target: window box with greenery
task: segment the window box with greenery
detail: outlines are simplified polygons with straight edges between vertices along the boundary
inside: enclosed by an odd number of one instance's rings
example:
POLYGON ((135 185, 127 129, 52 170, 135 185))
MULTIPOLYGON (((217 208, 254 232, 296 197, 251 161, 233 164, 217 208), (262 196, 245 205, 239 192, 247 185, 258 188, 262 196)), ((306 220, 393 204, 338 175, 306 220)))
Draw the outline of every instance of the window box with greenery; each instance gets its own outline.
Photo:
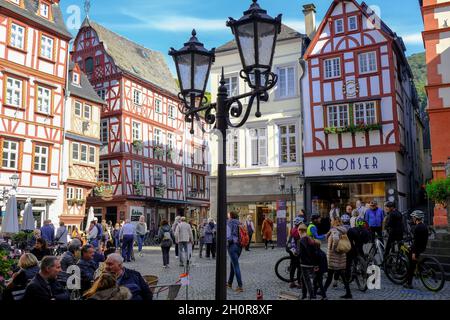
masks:
POLYGON ((158 196, 163 197, 167 188, 163 183, 159 183, 159 184, 155 186, 155 194, 158 196))
POLYGON ((162 146, 160 145, 155 145, 153 148, 154 153, 154 157, 158 158, 162 158, 164 154, 164 150, 162 146))
POLYGON ((381 130, 382 126, 381 124, 360 124, 356 125, 352 125, 344 127, 328 127, 324 129, 325 134, 337 134, 348 133, 367 132, 381 130))
POLYGON ((173 149, 172 148, 168 148, 166 152, 167 160, 171 160, 173 161, 175 157, 175 153, 173 149))
POLYGON ((144 184, 143 186, 142 182, 138 181, 139 182, 135 182, 133 185, 134 190, 136 195, 142 196, 144 193, 144 184))
POLYGON ((142 151, 143 147, 143 142, 140 140, 134 140, 132 144, 135 151, 139 152, 142 151))
POLYGON ((113 194, 113 186, 105 183, 100 181, 94 189, 94 192, 95 196, 105 197, 114 195, 113 194))

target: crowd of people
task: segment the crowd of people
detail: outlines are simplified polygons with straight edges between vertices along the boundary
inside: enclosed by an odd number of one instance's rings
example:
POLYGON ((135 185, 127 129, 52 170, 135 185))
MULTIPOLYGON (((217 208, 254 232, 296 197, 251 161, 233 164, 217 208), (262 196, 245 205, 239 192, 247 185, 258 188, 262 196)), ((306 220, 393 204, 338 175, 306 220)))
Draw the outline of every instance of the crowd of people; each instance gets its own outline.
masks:
MULTIPOLYGON (((322 299, 327 299, 327 291, 330 286, 337 287, 339 278, 344 283, 345 293, 341 298, 352 299, 352 295, 349 283, 352 263, 359 256, 364 256, 363 246, 377 238, 383 241, 383 231, 387 232, 387 240, 384 254, 385 258, 391 251, 394 245, 404 239, 405 227, 403 216, 395 207, 394 202, 386 202, 383 210, 379 208, 376 201, 371 201, 365 206, 361 201, 357 201, 357 205, 355 209, 349 204, 345 207, 345 212, 341 214, 338 207, 332 204, 329 216, 323 218, 318 214, 312 214, 308 225, 302 214, 296 218, 287 243, 286 248, 291 257, 290 276, 290 288, 302 288, 302 299, 316 299, 318 293, 322 299), (321 249, 322 242, 326 242, 327 248, 327 254, 321 249), (323 285, 323 276, 327 272, 327 279, 323 285)), ((417 260, 426 249, 428 238, 428 229, 424 222, 424 213, 420 211, 414 211, 411 215, 413 227, 412 232, 412 245, 410 251, 410 266, 405 287, 412 288, 412 281, 417 260)))

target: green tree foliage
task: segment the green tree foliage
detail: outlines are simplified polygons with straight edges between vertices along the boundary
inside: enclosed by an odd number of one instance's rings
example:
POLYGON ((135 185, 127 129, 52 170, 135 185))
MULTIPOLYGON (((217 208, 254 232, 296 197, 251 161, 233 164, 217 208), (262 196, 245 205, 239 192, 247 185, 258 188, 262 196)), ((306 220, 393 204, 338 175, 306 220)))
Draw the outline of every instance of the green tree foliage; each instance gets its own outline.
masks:
POLYGON ((427 106, 427 96, 425 88, 427 84, 427 71, 425 57, 425 53, 420 53, 416 54, 411 55, 413 56, 408 57, 408 61, 410 65, 414 78, 414 82, 418 93, 419 99, 419 103, 421 110, 425 110, 427 106))
POLYGON ((441 204, 445 206, 448 204, 448 200, 450 199, 450 177, 445 178, 447 179, 442 179, 436 180, 428 184, 427 183, 426 190, 427 194, 429 199, 430 199, 436 203, 441 204))

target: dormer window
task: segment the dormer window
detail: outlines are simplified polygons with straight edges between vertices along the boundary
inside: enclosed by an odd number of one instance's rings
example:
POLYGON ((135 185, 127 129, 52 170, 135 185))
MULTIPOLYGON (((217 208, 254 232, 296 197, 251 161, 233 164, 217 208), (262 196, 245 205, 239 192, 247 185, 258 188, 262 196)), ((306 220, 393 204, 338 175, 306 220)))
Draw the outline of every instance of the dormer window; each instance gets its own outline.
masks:
POLYGON ((74 72, 73 75, 73 80, 72 78, 73 83, 79 85, 80 83, 80 76, 79 74, 74 72))
POLYGON ((50 9, 49 4, 44 2, 40 2, 39 7, 39 15, 45 18, 49 19, 50 17, 50 9))

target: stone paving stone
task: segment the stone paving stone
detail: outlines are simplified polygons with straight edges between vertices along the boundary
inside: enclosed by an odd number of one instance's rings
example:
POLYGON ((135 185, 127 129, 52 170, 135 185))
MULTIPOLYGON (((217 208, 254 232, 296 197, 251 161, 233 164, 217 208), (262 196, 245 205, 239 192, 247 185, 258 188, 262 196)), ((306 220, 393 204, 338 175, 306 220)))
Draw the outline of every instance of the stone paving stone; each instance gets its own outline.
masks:
MULTIPOLYGON (((264 248, 254 248, 249 252, 243 251, 240 261, 241 270, 244 286, 244 293, 237 293, 228 288, 228 300, 256 300, 256 289, 262 289, 264 296, 264 300, 276 300, 281 291, 290 292, 301 295, 301 290, 288 288, 288 284, 278 279, 275 274, 274 267, 277 260, 287 255, 284 248, 278 248, 265 250, 264 248)), ((450 300, 450 284, 447 282, 443 290, 438 293, 433 293, 426 290, 417 278, 414 283, 414 289, 409 290, 391 283, 382 272, 381 290, 369 290, 364 293, 359 291, 355 284, 351 284, 352 293, 355 300, 450 300)), ((124 265, 129 268, 134 269, 145 275, 151 274, 159 277, 159 284, 171 284, 176 282, 184 271, 175 257, 173 248, 170 255, 170 269, 162 269, 162 255, 159 247, 145 247, 144 252, 144 257, 140 257, 135 253, 136 261, 124 265)), ((188 289, 188 300, 207 300, 214 299, 215 283, 215 259, 198 258, 198 251, 195 250, 190 271, 190 285, 188 289)), ((330 300, 340 300, 340 296, 344 295, 343 283, 339 283, 338 288, 329 287, 327 294, 330 300)), ((186 291, 184 286, 180 291, 177 299, 186 299, 186 291)), ((234 289, 237 285, 235 279, 233 286, 234 289)), ((229 272, 229 264, 226 271, 229 272)), ((228 265, 229 260, 227 256, 228 265)))

